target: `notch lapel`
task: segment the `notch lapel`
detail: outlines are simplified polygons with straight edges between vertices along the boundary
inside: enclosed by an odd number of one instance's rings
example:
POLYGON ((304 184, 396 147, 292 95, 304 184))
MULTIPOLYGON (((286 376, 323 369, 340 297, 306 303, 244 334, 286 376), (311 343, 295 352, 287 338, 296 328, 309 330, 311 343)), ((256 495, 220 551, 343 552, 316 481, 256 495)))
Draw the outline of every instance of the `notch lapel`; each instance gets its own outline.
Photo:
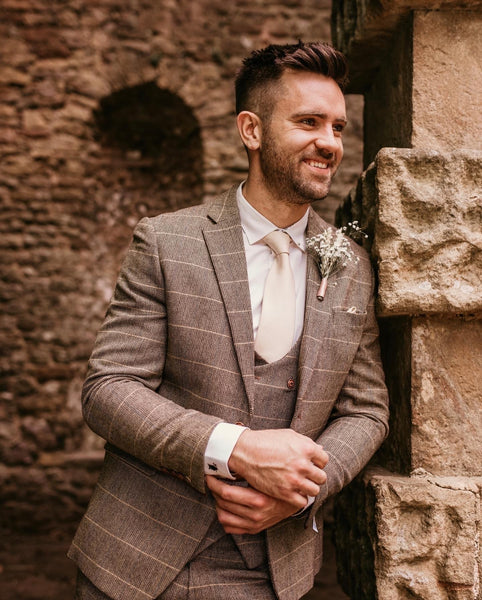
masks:
POLYGON ((226 310, 240 370, 247 394, 250 414, 253 410, 254 392, 254 348, 251 305, 245 253, 240 220, 236 202, 236 185, 216 200, 210 208, 208 214, 210 221, 203 229, 203 234, 212 262, 226 310))
MULTIPOLYGON (((332 307, 336 297, 335 277, 330 280, 326 296, 323 301, 319 301, 316 295, 321 279, 319 270, 312 256, 307 255, 307 278, 304 323, 300 349, 298 375, 299 380, 297 402, 292 422, 292 428, 299 432, 303 433, 305 420, 303 416, 303 402, 306 397, 313 371, 320 362, 319 355, 326 345, 324 339, 330 335, 332 307)), ((311 237, 321 233, 329 226, 311 208, 306 235, 311 237)), ((323 397, 324 391, 321 387, 317 392, 323 397)))

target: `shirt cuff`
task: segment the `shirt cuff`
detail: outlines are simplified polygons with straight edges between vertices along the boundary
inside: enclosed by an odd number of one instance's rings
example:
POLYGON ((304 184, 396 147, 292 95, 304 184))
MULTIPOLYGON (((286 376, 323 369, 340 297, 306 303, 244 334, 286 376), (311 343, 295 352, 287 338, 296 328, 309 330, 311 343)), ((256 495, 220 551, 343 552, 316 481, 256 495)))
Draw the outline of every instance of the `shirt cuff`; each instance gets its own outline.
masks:
POLYGON ((204 456, 204 473, 228 479, 234 480, 235 478, 231 473, 228 466, 228 462, 232 452, 241 434, 248 427, 227 423, 219 423, 213 430, 207 444, 204 456))
POLYGON ((300 516, 302 514, 310 507, 311 507, 315 500, 315 497, 309 496, 307 496, 307 503, 304 508, 301 509, 292 515, 294 517, 300 516))

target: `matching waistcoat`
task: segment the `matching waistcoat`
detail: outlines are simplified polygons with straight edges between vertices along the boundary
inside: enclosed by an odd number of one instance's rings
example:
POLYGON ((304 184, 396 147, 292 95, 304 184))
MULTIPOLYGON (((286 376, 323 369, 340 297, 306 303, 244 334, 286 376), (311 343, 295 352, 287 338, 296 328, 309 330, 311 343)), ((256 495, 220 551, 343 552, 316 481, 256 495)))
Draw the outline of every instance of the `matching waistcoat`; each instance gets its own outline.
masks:
MULTIPOLYGON (((289 428, 295 408, 297 389, 297 375, 300 339, 289 352, 289 353, 276 362, 268 363, 257 359, 255 365, 255 388, 253 414, 250 422, 245 424, 254 430, 289 428)), ((254 568, 266 561, 265 532, 254 535, 246 534, 232 536, 248 568, 254 568)), ((217 519, 210 528, 196 555, 205 550, 208 546, 226 535, 217 519)))

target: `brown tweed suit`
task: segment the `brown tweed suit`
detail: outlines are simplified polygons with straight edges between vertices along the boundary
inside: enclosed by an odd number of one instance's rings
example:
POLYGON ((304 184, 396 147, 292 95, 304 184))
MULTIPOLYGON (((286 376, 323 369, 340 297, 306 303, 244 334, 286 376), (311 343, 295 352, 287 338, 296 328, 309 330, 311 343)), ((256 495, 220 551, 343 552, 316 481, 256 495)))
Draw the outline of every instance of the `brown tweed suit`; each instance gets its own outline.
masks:
MULTIPOLYGON (((95 346, 83 395, 84 417, 92 429, 107 440, 105 464, 87 512, 80 525, 68 554, 99 589, 118 600, 155 599, 173 580, 198 547, 216 515, 212 498, 206 492, 203 469, 203 454, 212 429, 220 421, 251 423, 254 395, 254 357, 250 300, 241 228, 236 203, 235 187, 210 204, 142 220, 134 232, 134 241, 121 271, 113 300, 95 346)), ((373 308, 373 281, 369 261, 362 249, 352 244, 360 260, 330 278, 325 302, 315 299, 320 277, 314 262, 308 259, 305 321, 300 350, 297 401, 291 428, 321 443, 331 458, 325 469, 328 479, 306 519, 288 519, 267 530, 267 546, 273 585, 280 600, 295 600, 309 590, 319 566, 320 537, 311 528, 312 518, 326 498, 346 485, 367 462, 387 434, 387 398, 379 356, 376 323, 373 308)), ((328 226, 311 211, 307 233, 314 236, 328 226)))

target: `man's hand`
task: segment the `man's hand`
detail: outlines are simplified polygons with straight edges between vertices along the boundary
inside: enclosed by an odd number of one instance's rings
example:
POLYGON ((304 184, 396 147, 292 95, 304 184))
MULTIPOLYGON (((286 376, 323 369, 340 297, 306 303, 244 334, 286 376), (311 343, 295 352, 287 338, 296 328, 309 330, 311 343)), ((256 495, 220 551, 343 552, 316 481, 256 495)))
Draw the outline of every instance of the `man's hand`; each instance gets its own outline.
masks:
POLYGON ((268 430, 255 431, 247 429, 240 435, 229 460, 229 469, 247 481, 255 490, 288 503, 301 510, 306 504, 307 496, 316 496, 320 491, 320 485, 326 482, 326 475, 323 469, 328 461, 328 456, 319 445, 309 438, 290 429, 268 430))
MULTIPOLYGON (((285 501, 271 497, 250 487, 244 487, 228 484, 213 476, 206 475, 206 482, 215 499, 218 518, 226 533, 239 534, 255 534, 266 529, 297 512, 299 508, 285 501)), ((305 506, 307 501, 305 497, 305 506)))

